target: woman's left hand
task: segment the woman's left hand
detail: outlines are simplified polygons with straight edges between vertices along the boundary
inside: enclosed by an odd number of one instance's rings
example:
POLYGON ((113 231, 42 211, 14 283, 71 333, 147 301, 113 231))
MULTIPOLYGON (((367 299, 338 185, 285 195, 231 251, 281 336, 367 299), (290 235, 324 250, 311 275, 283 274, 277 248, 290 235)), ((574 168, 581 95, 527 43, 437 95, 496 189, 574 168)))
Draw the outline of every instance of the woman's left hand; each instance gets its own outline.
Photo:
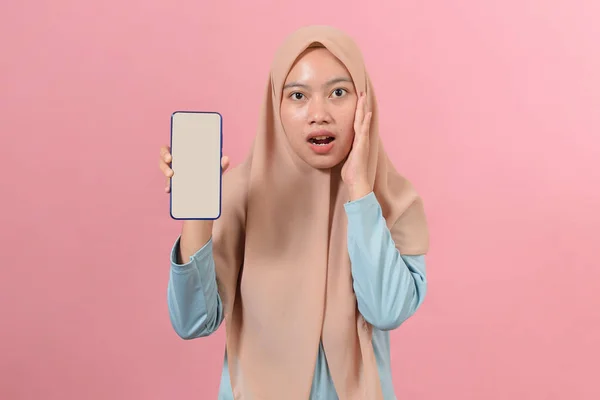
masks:
POLYGON ((372 190, 368 181, 368 175, 369 137, 370 125, 372 113, 368 111, 366 97, 363 92, 358 100, 355 114, 354 127, 355 134, 353 144, 349 155, 342 169, 341 174, 343 181, 348 187, 351 201, 356 200, 370 193, 372 190))

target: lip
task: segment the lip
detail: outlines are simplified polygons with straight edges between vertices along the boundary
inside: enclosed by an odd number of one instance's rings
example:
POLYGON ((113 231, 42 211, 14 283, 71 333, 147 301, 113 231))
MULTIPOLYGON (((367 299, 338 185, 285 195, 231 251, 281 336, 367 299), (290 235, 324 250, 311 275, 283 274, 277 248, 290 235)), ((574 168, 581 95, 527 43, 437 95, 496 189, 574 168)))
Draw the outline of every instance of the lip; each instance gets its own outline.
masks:
POLYGON ((321 155, 325 155, 331 152, 335 145, 335 136, 332 132, 325 130, 321 130, 310 133, 307 137, 307 142, 310 147, 314 153, 321 155), (312 143, 310 139, 321 136, 325 136, 332 137, 334 140, 333 140, 327 144, 323 145, 319 145, 312 143))
POLYGON ((329 131, 325 130, 320 130, 318 131, 312 132, 308 135, 306 139, 307 141, 316 137, 325 136, 331 137, 335 139, 336 138, 335 134, 329 131))

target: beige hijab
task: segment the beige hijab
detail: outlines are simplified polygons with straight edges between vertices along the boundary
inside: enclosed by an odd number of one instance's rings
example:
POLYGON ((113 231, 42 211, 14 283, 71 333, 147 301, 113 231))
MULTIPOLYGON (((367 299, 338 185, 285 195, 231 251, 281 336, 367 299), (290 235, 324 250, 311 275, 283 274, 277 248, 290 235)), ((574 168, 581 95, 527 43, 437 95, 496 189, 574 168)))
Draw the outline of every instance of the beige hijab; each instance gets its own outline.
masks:
POLYGON ((339 167, 332 170, 315 170, 303 162, 290 147, 280 119, 280 102, 285 79, 296 58, 312 44, 319 43, 340 59, 352 76, 357 92, 365 91, 373 113, 370 135, 369 177, 395 243, 402 254, 410 255, 425 254, 428 249, 428 231, 421 199, 408 181, 397 173, 383 150, 378 133, 378 111, 375 96, 359 49, 351 38, 336 29, 325 26, 310 26, 298 30, 288 37, 275 55, 261 113, 257 134, 250 155, 243 163, 224 175, 223 215, 214 225, 213 238, 218 288, 224 304, 227 338, 227 352, 233 393, 237 400, 308 400, 320 341, 322 339, 335 388, 340 399, 381 400, 382 395, 371 338, 372 328, 358 312, 346 242, 347 222, 343 204, 348 201, 347 189, 341 180, 339 167))

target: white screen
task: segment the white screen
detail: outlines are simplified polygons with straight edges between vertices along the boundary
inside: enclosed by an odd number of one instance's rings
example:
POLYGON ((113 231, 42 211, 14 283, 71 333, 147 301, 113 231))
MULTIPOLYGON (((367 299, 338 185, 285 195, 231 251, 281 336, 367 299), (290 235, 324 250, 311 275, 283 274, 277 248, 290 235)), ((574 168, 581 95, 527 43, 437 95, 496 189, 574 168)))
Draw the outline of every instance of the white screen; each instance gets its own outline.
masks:
POLYGON ((221 188, 221 152, 222 142, 221 133, 222 119, 218 113, 202 112, 177 112, 172 114, 171 137, 172 169, 174 174, 171 180, 171 217, 177 219, 216 219, 220 216, 221 188))

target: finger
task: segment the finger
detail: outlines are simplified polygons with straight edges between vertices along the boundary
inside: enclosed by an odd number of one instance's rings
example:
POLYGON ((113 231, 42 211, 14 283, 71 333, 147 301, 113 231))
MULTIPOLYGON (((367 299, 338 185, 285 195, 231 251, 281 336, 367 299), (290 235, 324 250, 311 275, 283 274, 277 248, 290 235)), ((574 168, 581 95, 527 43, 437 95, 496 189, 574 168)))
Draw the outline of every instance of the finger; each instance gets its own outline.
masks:
POLYGON ((364 109, 363 105, 364 101, 364 96, 361 92, 356 109, 354 125, 354 138, 353 142, 356 146, 362 134, 361 129, 362 131, 362 122, 364 119, 364 109))
POLYGON ((160 164, 160 168, 163 173, 164 176, 168 178, 171 178, 173 175, 173 171, 167 163, 161 162, 160 164))
POLYGON ((361 93, 357 104, 355 116, 355 129, 359 128, 361 126, 364 119, 364 95, 365 94, 361 93))
POLYGON ((165 145, 166 146, 162 146, 160 150, 160 155, 163 160, 168 154, 170 157, 170 147, 165 145))
POLYGON ((165 192, 168 193, 170 192, 170 179, 168 178, 166 179, 165 192))
POLYGON ((222 172, 224 172, 229 168, 230 162, 229 157, 225 156, 223 156, 221 160, 221 164, 222 172))
POLYGON ((167 163, 171 163, 172 161, 172 156, 168 147, 166 147, 161 153, 161 157, 163 161, 167 163))
POLYGON ((368 136, 370 132, 370 127, 373 113, 372 112, 368 112, 366 116, 363 124, 362 129, 364 135, 368 136))

